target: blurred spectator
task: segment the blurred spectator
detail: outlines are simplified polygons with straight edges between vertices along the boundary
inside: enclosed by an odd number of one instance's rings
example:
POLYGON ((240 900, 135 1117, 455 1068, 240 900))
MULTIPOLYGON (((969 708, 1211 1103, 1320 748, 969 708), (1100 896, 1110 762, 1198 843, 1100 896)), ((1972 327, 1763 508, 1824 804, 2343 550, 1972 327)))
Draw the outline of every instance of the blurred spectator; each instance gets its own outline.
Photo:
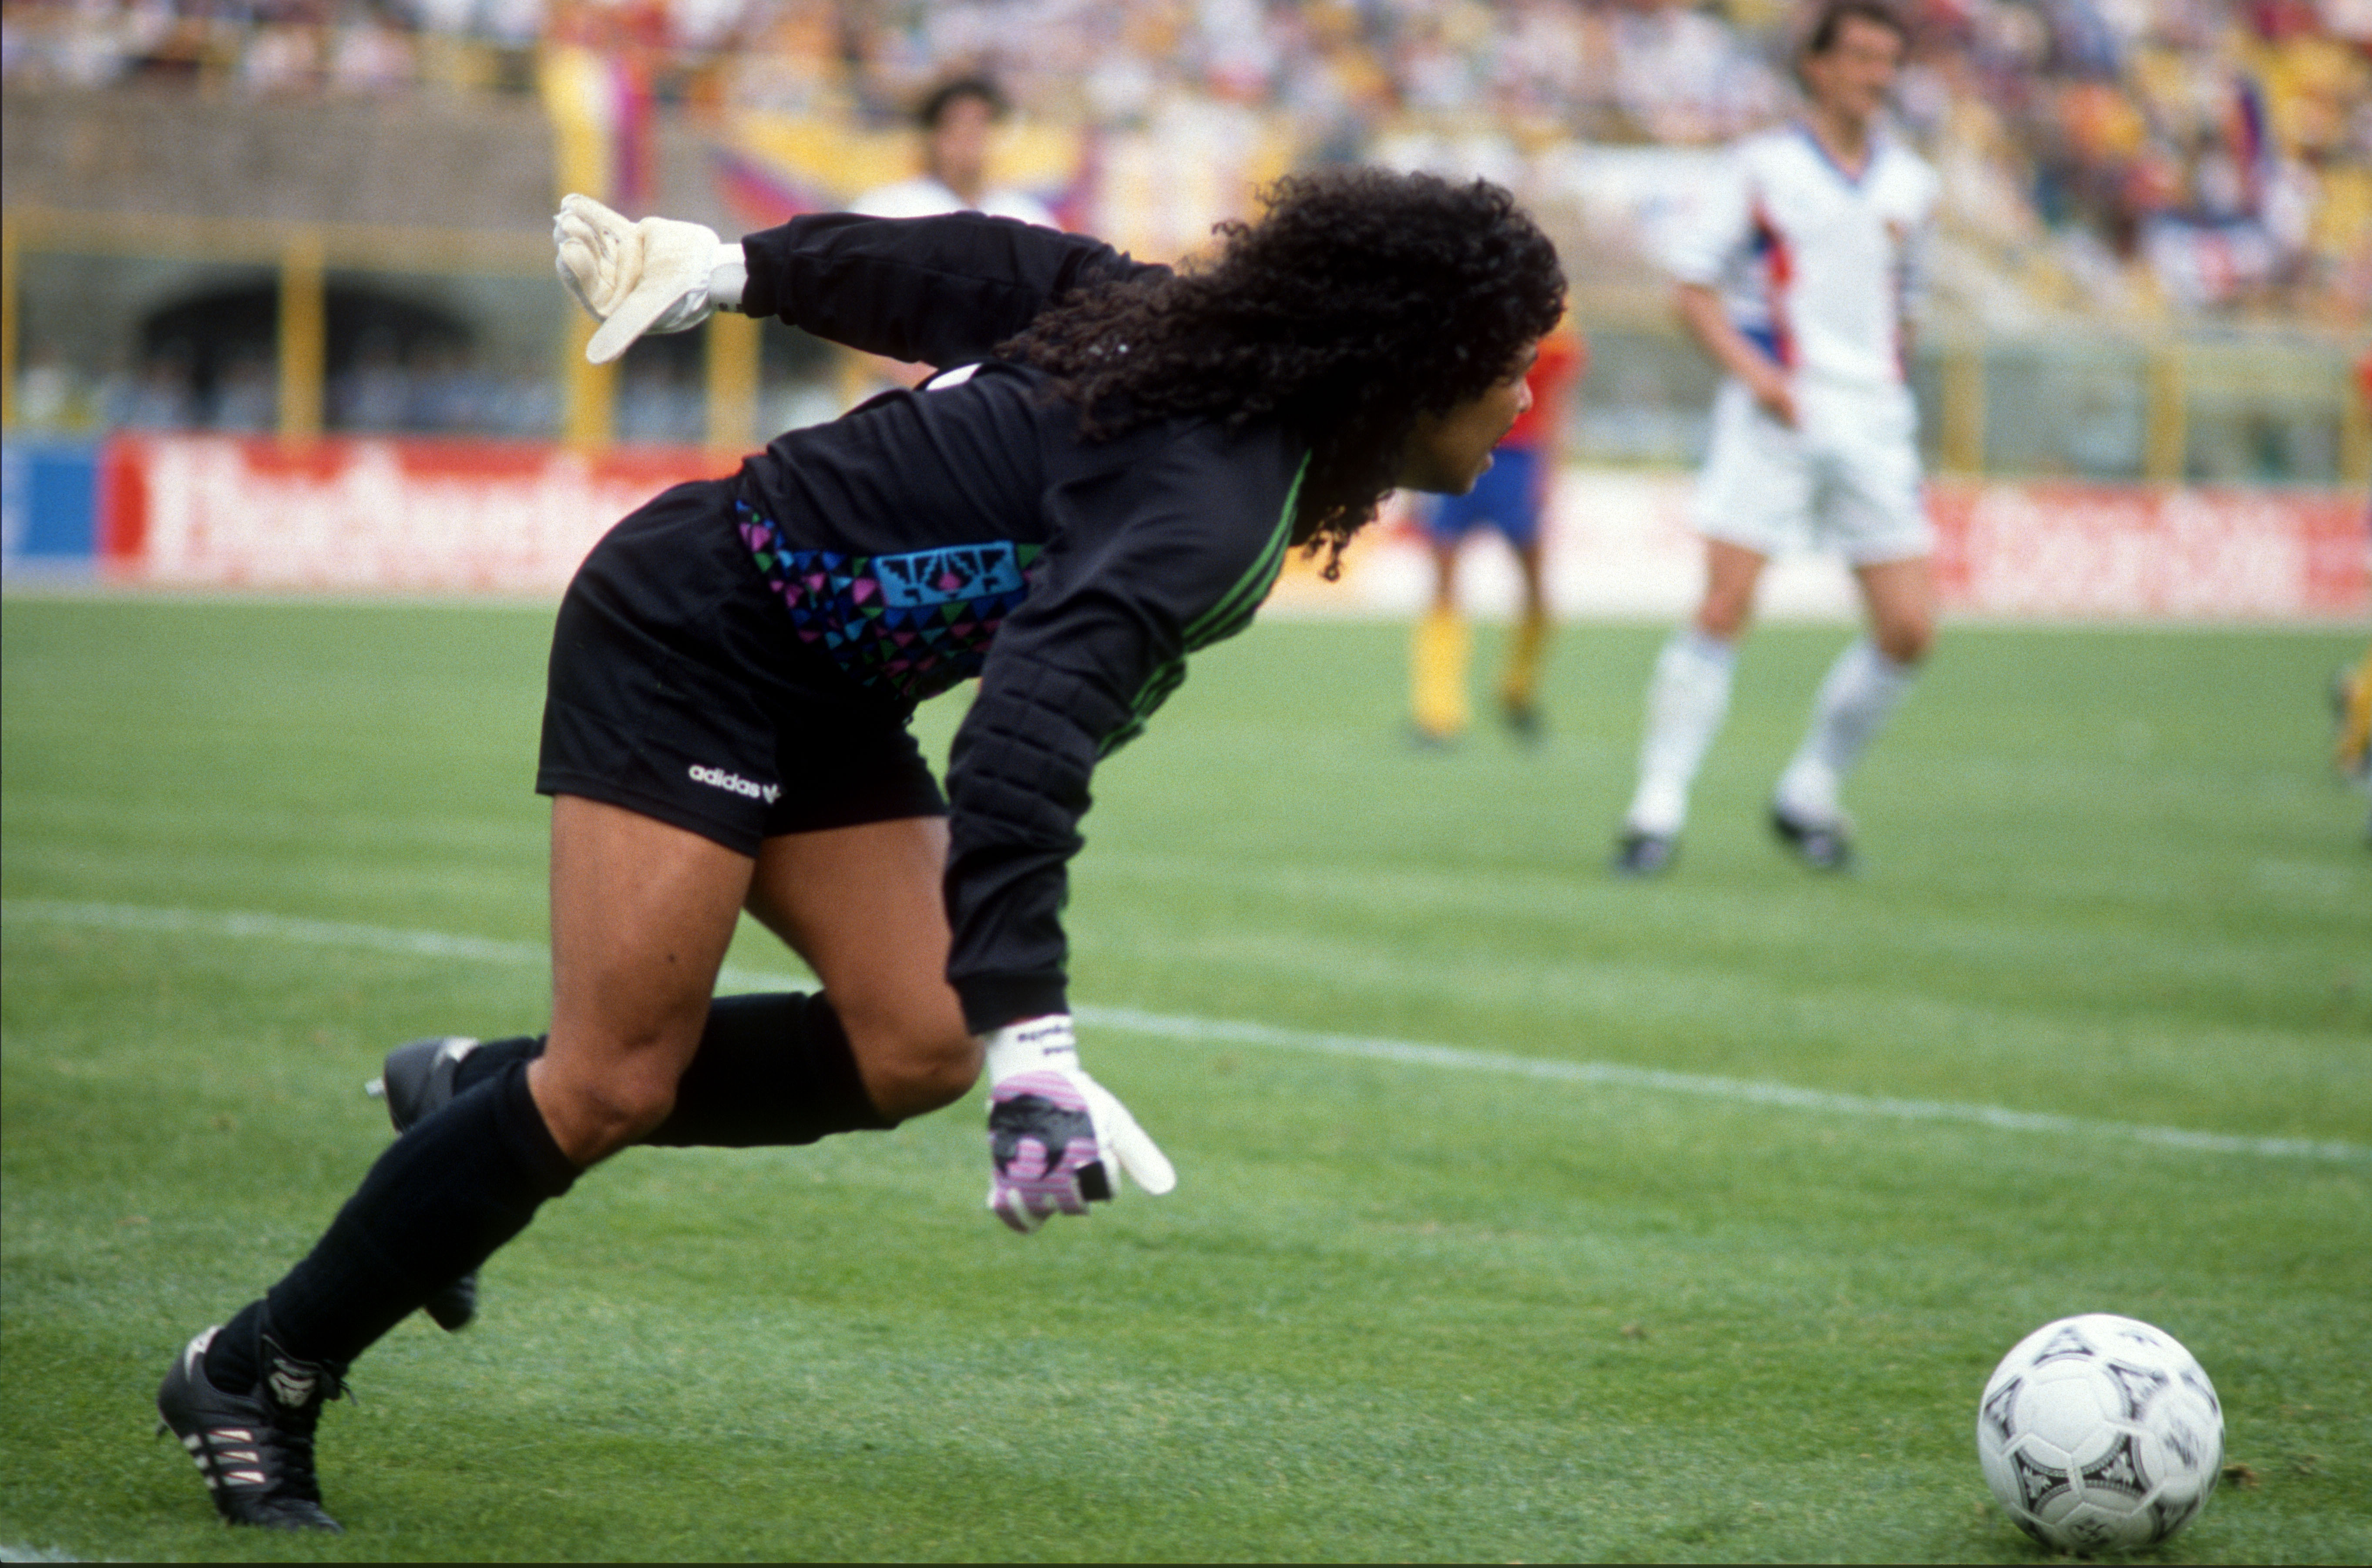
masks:
MULTIPOLYGON (((531 87, 529 45, 562 38, 634 51, 663 100, 890 121, 934 80, 972 74, 995 79, 1037 119, 1122 130, 1193 123, 1195 104, 1270 117, 1312 162, 1362 157, 1386 131, 1461 138, 1713 145, 1789 111, 1790 87, 1772 63, 1786 56, 1787 0, 0 0, 0 73, 10 83, 180 82, 263 96, 402 93, 471 82, 531 87)), ((1988 269, 2040 301, 2098 309, 2290 308, 2348 322, 2372 312, 2372 0, 1901 0, 1920 36, 1901 97, 1903 124, 1947 176, 1946 229, 1978 245, 1988 269)), ((941 178, 969 205, 991 199, 941 178)))
MULTIPOLYGON (((1007 113, 1007 99, 997 83, 979 75, 963 75, 941 84, 925 96, 914 114, 921 138, 922 170, 913 178, 867 191, 850 204, 853 211, 881 217, 922 217, 971 210, 1047 226, 1059 226, 1045 205, 1026 192, 988 186, 988 157, 994 126, 1007 113)), ((845 392, 852 404, 887 385, 916 387, 935 367, 857 354, 850 360, 845 392)))
POLYGON ((400 91, 412 86, 417 67, 412 37, 390 17, 375 8, 346 21, 337 30, 329 66, 330 85, 343 92, 371 94, 400 91))
POLYGON ((629 355, 618 387, 614 425, 617 439, 629 443, 694 444, 702 440, 705 432, 705 409, 701 389, 695 380, 680 371, 670 354, 629 355))
POLYGON ((225 431, 251 434, 268 433, 277 427, 278 390, 273 363, 262 354, 250 351, 233 355, 217 378, 213 400, 212 426, 225 431))
POLYGON ((913 178, 868 191, 851 203, 851 210, 879 217, 918 217, 968 210, 1053 227, 1054 216, 1036 197, 1018 190, 990 187, 986 177, 993 128, 1007 114, 1008 103, 1001 87, 984 76, 965 75, 942 84, 925 97, 914 115, 921 136, 921 171, 913 178))
POLYGON ((42 343, 30 346, 18 371, 16 391, 16 417, 28 428, 49 431, 79 429, 88 424, 91 416, 80 377, 54 347, 42 343))
POLYGON ((198 412, 194 381, 194 357, 186 344, 175 343, 152 354, 133 374, 111 377, 101 401, 105 422, 114 427, 143 429, 180 429, 196 424, 198 412))
POLYGON ((352 364, 331 377, 328 390, 329 422, 333 428, 356 432, 392 433, 405 428, 411 400, 409 379, 396 340, 390 334, 376 331, 364 335, 352 364))

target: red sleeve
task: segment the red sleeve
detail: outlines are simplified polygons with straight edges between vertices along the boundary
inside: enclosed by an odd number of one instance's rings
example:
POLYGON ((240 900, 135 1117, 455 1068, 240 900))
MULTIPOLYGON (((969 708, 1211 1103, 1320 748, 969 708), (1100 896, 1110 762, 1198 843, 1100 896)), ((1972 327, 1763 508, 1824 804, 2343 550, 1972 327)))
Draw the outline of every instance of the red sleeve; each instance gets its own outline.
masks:
POLYGON ((1576 331, 1558 331, 1540 342, 1538 357, 1528 377, 1534 405, 1510 429, 1503 444, 1516 446, 1552 446, 1564 424, 1567 395, 1587 370, 1587 354, 1586 340, 1576 331))

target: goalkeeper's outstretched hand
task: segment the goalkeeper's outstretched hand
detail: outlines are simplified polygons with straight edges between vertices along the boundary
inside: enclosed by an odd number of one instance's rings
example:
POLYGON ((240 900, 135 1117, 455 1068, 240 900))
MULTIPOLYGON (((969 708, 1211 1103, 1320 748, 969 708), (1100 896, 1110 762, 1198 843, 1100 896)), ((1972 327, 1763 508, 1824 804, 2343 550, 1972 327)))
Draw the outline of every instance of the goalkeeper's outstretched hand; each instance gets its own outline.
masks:
POLYGON ((987 1036, 987 1069, 991 1083, 989 1137, 993 1178, 986 1206, 1013 1229, 1027 1235, 1056 1213, 1084 1214, 1088 1202, 1116 1197, 1122 1170, 1150 1194, 1167 1193, 1177 1185, 1174 1168, 1119 1100, 1079 1068, 1073 1022, 1067 1015, 1054 1015, 1006 1026, 987 1036))
MULTIPOLYGON (((573 193, 564 197, 553 222, 557 273, 569 292, 600 325, 587 346, 587 360, 597 365, 617 360, 640 335, 686 331, 707 318, 718 303, 715 289, 724 247, 715 232, 702 225, 657 217, 634 222, 589 197, 573 193)), ((738 302, 738 273, 732 292, 738 302)))

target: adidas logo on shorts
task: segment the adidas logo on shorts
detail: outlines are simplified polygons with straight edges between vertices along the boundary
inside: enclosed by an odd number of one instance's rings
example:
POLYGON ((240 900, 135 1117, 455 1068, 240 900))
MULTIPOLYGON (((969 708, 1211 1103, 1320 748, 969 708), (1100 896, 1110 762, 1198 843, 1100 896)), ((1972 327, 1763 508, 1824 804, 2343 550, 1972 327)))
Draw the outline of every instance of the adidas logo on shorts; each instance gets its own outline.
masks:
POLYGON ((775 802, 780 793, 780 785, 771 784, 762 784, 724 770, 694 764, 689 768, 689 776, 694 781, 755 799, 762 799, 770 805, 775 802))

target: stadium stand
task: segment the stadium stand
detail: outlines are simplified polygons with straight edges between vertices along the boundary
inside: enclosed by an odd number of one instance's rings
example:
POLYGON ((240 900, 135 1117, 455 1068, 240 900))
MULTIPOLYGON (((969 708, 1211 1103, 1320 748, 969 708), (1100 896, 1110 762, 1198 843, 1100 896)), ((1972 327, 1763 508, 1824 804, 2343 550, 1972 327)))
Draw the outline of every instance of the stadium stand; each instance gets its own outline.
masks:
MULTIPOLYGON (((1343 157, 1445 163, 1512 180, 1585 259, 1582 276, 1634 285, 1584 300, 1604 351, 1576 415, 1582 452, 1667 461, 1688 455, 1703 394, 1661 319, 1638 228, 1605 215, 1702 149, 1787 111, 1790 8, 1775 0, 1696 5, 1602 0, 9 0, 0 11, 12 208, 47 204, 29 125, 94 97, 150 115, 282 117, 284 141, 337 145, 368 124, 424 135, 494 178, 456 190, 446 225, 505 229, 552 167, 565 62, 599 59, 610 90, 649 126, 651 168, 615 168, 611 196, 664 192, 674 211, 749 226, 721 159, 748 151, 752 123, 879 158, 917 93, 957 68, 997 74, 1041 137, 1042 188, 1067 217, 1151 254, 1183 250, 1263 174, 1343 157), (1229 170, 1201 192, 1176 171, 1229 170), (304 114, 341 116, 328 136, 304 114)), ((1946 177, 1938 336, 1981 343, 1975 364, 1932 353, 1923 369, 1941 463, 2123 476, 2331 479, 2355 470, 2340 343, 2372 313, 2372 6, 2364 0, 1917 0, 1918 43, 1899 118, 1946 177), (2268 348, 2156 354, 2145 341, 2205 328, 2268 348), (2312 362, 2312 432, 2279 406, 2301 352, 2312 362), (2028 431, 2019 411, 2072 399, 2077 418, 2028 431)), ((381 323, 375 331, 337 321, 323 412, 332 429, 550 431, 566 419, 531 343, 381 323)), ((12 415, 19 424, 270 424, 255 354, 175 347, 154 331, 105 364, 62 351, 29 314, 14 350, 12 415)), ((694 360, 657 349, 629 369, 613 399, 617 436, 680 439, 701 429, 694 360)), ((278 216, 340 219, 367 180, 290 175, 278 216)), ((781 208, 853 195, 779 160, 756 171, 781 208)), ((770 346, 775 418, 806 360, 770 346)), ((364 221, 440 222, 414 210, 364 221)))

